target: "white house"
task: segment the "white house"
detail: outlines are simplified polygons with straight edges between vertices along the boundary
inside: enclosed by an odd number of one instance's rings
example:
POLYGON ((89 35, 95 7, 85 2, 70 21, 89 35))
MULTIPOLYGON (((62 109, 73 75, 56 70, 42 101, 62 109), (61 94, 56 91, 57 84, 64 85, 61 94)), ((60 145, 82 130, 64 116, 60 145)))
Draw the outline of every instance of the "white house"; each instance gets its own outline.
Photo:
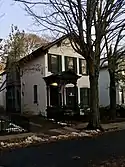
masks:
MULTIPOLYGON (((70 45, 69 40, 64 35, 63 37, 38 49, 31 54, 23 58, 19 61, 20 65, 21 87, 21 110, 22 112, 35 115, 40 114, 46 117, 46 110, 48 105, 51 106, 57 103, 57 91, 61 92, 62 90, 56 89, 57 84, 54 79, 54 83, 51 83, 51 87, 48 88, 45 79, 54 74, 60 75, 59 71, 60 72, 72 70, 76 73, 78 77, 77 84, 77 96, 76 94, 78 104, 82 103, 81 104, 86 107, 89 106, 89 89, 90 87, 86 61, 83 57, 74 51, 70 45)), ((100 105, 105 105, 105 106, 109 104, 109 77, 108 72, 106 68, 102 68, 100 72, 99 81, 99 89, 100 101, 100 105)), ((60 105, 65 104, 75 105, 73 99, 74 93, 73 84, 69 82, 66 82, 69 84, 65 84, 63 88, 63 97, 61 94, 61 101, 60 105)), ((118 89, 117 98, 117 103, 121 102, 120 101, 119 96, 120 94, 118 89)), ((19 92, 16 93, 17 101, 19 101, 19 92)))
MULTIPOLYGON (((89 78, 87 72, 86 62, 81 55, 77 54, 71 47, 67 38, 63 37, 51 43, 44 47, 40 48, 34 52, 30 55, 21 60, 22 64, 21 67, 21 99, 22 105, 21 103, 21 108, 23 112, 29 112, 33 114, 39 114, 46 115, 47 99, 47 93, 46 84, 43 78, 52 75, 53 73, 57 73, 62 71, 66 71, 72 69, 77 73, 80 77, 77 82, 78 92, 78 103, 82 102, 83 97, 84 99, 84 105, 89 105, 89 99, 88 95, 89 91, 88 92, 89 86, 89 78), (26 60, 27 63, 23 63, 26 60), (80 96, 81 93, 81 98, 80 96)), ((51 94, 54 94, 50 97, 53 102, 55 98, 54 93, 48 92, 51 94)), ((65 87, 72 87, 72 84, 70 84, 65 87)), ((72 92, 67 92, 67 95, 65 98, 69 96, 68 93, 74 93, 72 92)), ((51 103, 50 99, 48 103, 51 103)), ((66 99, 65 99, 65 103, 66 103, 66 99)))
MULTIPOLYGON (((107 62, 105 62, 100 70, 99 79, 99 97, 100 105, 102 106, 106 106, 110 104, 109 90, 110 86, 110 78, 108 70, 108 69, 107 65, 108 66, 107 62)), ((119 83, 121 82, 117 83, 115 84, 117 84, 116 89, 116 103, 118 104, 122 104, 124 100, 125 103, 125 92, 122 88, 122 84, 124 83, 119 83)), ((103 64, 102 63, 104 60, 105 59, 101 59, 101 63, 99 64, 103 64)))

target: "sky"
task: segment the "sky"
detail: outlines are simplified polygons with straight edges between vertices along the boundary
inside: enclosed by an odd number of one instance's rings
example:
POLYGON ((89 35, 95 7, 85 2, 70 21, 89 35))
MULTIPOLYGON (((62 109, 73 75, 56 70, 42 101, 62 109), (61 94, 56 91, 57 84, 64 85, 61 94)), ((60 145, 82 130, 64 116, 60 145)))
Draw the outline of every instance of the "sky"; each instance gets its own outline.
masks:
POLYGON ((12 0, 0 0, 0 15, 5 15, 1 18, 0 19, 0 38, 6 39, 11 31, 11 26, 12 24, 18 26, 19 29, 21 30, 25 30, 25 32, 30 32, 37 33, 33 31, 35 31, 35 29, 33 25, 33 21, 31 17, 27 15, 26 11, 23 9, 23 5, 19 4, 21 3, 16 3, 12 0))

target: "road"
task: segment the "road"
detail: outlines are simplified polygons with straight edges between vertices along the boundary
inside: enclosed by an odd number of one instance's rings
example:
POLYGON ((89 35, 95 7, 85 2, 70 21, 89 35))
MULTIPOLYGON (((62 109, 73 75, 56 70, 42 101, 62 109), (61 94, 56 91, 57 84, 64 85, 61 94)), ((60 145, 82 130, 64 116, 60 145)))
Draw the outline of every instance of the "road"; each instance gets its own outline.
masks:
POLYGON ((90 139, 86 138, 81 140, 67 141, 61 141, 53 143, 46 144, 42 144, 39 146, 32 147, 26 148, 19 148, 14 150, 1 152, 0 157, 0 163, 1 167, 2 165, 6 167, 86 167, 91 166, 90 164, 91 160, 94 162, 101 160, 105 160, 109 158, 111 156, 116 156, 125 155, 125 130, 117 132, 111 132, 96 138, 90 139))

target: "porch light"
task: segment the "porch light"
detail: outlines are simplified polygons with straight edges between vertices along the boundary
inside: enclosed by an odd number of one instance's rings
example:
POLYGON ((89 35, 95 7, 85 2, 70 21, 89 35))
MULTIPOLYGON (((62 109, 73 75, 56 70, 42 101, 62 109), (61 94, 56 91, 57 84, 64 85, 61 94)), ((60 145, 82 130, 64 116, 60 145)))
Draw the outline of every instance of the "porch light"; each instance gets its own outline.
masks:
POLYGON ((54 86, 58 86, 58 84, 57 83, 53 83, 50 85, 54 86))
POLYGON ((70 83, 72 84, 66 84, 65 88, 66 87, 74 87, 74 84, 70 83))

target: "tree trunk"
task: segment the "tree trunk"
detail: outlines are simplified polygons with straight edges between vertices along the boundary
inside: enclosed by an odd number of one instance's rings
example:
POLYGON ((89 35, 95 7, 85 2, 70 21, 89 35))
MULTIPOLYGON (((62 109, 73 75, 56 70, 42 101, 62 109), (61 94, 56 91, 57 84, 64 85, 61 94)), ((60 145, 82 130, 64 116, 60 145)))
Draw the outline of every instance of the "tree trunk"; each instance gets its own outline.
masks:
POLYGON ((115 76, 114 72, 109 71, 110 81, 110 87, 109 91, 110 101, 110 118, 114 120, 116 117, 116 87, 115 76))
POLYGON ((102 129, 100 125, 100 121, 99 106, 99 95, 98 91, 99 93, 98 86, 98 75, 93 75, 89 74, 90 86, 90 116, 89 123, 87 127, 87 129, 99 129, 103 130, 102 129))

